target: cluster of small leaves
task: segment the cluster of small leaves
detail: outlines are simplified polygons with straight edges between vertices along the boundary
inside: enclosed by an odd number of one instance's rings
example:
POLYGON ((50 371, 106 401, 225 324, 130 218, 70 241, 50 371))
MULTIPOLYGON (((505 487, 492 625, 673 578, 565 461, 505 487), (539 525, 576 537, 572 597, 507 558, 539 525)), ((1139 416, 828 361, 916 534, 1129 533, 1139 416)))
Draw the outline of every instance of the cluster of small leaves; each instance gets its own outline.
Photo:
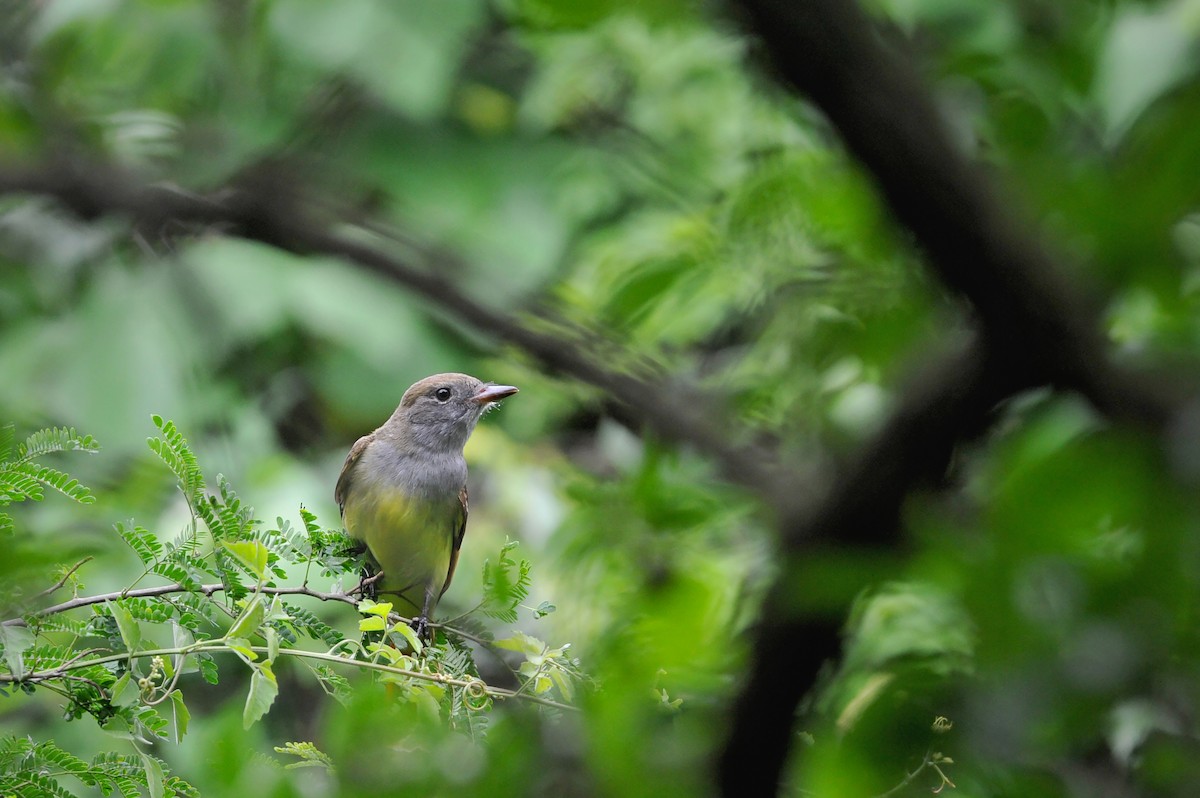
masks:
MULTIPOLYGON (((281 606, 288 616, 288 621, 276 628, 286 640, 292 629, 301 632, 315 640, 319 640, 331 647, 338 645, 345 637, 341 632, 327 624, 318 617, 312 611, 289 602, 283 602, 281 606)), ((296 641, 293 633, 291 640, 296 641)))
MULTIPOLYGON (((175 475, 190 508, 207 530, 212 543, 207 556, 200 556, 200 539, 194 528, 185 531, 177 540, 163 545, 152 532, 138 526, 117 524, 117 531, 146 567, 146 571, 166 578, 195 594, 210 575, 218 580, 229 605, 235 605, 250 593, 242 577, 248 576, 260 585, 288 577, 285 563, 318 564, 325 575, 340 574, 356 568, 345 534, 322 529, 313 513, 301 507, 304 531, 298 531, 282 518, 275 529, 262 529, 251 507, 243 503, 229 483, 219 476, 216 494, 206 494, 206 479, 188 443, 173 422, 154 415, 153 420, 161 435, 149 439, 150 447, 175 475)), ((209 633, 224 620, 208 596, 194 596, 172 601, 178 622, 195 635, 201 634, 200 622, 207 621, 209 633)), ((308 612, 298 609, 284 624, 280 619, 272 622, 273 628, 289 643, 296 641, 296 631, 334 646, 341 638, 340 634, 308 612)))
POLYGON ((288 520, 279 517, 275 528, 266 529, 256 534, 255 539, 263 543, 274 556, 294 563, 308 565, 315 564, 320 566, 322 576, 336 576, 359 569, 360 560, 359 553, 360 546, 339 530, 323 529, 315 515, 302 505, 300 513, 304 526, 303 531, 295 529, 288 520))
POLYGON ((313 674, 327 695, 344 705, 348 704, 352 694, 352 689, 349 681, 330 667, 326 665, 317 665, 312 668, 313 674))
POLYGON ((148 437, 148 444, 152 451, 163 461, 176 477, 185 496, 192 504, 199 504, 203 497, 205 484, 202 471, 196 458, 183 435, 171 421, 165 420, 160 415, 154 415, 151 420, 161 433, 161 437, 148 437))
POLYGON ((571 701, 575 694, 575 683, 583 679, 578 659, 568 656, 569 643, 554 648, 540 640, 517 630, 512 636, 495 642, 496 647, 520 653, 524 658, 517 671, 523 679, 523 689, 534 695, 545 695, 555 688, 565 701, 571 701))
POLYGON ((298 760, 285 765, 285 769, 296 769, 317 767, 322 768, 329 772, 335 772, 335 767, 329 756, 315 747, 311 742, 294 742, 287 742, 284 746, 273 748, 277 753, 294 757, 298 760))
MULTIPOLYGON (((72 428, 46 428, 31 435, 14 449, 14 427, 10 424, 0 426, 0 507, 25 500, 42 501, 45 488, 55 490, 73 500, 85 504, 93 503, 94 498, 90 490, 68 474, 37 462, 44 455, 64 451, 96 452, 100 448, 92 436, 81 436, 72 428)), ((12 516, 0 511, 0 535, 10 535, 13 528, 12 516)))
POLYGON ((530 573, 531 567, 528 560, 515 561, 510 555, 518 547, 518 541, 506 540, 493 566, 491 559, 486 561, 483 570, 483 601, 479 608, 485 615, 507 623, 517 622, 517 608, 528 595, 531 582, 530 573))
MULTIPOLYGON (((10 744, 11 772, 31 775, 1 795, 69 795, 57 778, 72 776, 106 794, 192 794, 188 785, 174 784, 157 759, 143 756, 139 745, 155 740, 182 741, 191 718, 180 687, 180 676, 198 671, 209 684, 218 681, 215 655, 233 653, 251 672, 242 721, 247 728, 268 713, 280 690, 273 667, 281 656, 299 656, 328 695, 341 702, 349 698, 351 683, 330 666, 364 664, 391 688, 389 695, 432 721, 443 722, 475 739, 485 734, 494 698, 508 694, 488 687, 480 678, 468 639, 520 654, 523 660, 511 668, 523 686, 516 692, 546 701, 551 690, 570 701, 580 675, 565 646, 555 648, 520 633, 492 645, 492 635, 471 612, 442 627, 434 644, 425 643, 389 603, 363 599, 359 604, 361 641, 350 640, 307 608, 282 600, 288 593, 347 600, 345 594, 322 594, 307 587, 314 563, 324 576, 337 578, 357 571, 361 563, 345 533, 322 529, 314 514, 301 507, 301 529, 281 519, 274 529, 265 529, 226 481, 218 477, 216 493, 207 493, 207 482, 188 443, 172 422, 153 418, 161 436, 150 439, 150 447, 176 476, 193 517, 181 534, 170 542, 132 521, 115 524, 116 533, 142 564, 141 572, 125 590, 94 597, 78 597, 53 610, 0 623, 5 682, 29 693, 42 685, 67 698, 66 718, 93 717, 101 726, 134 742, 135 757, 107 755, 89 764, 59 751, 53 744, 10 744), (329 646, 325 652, 294 649, 303 635, 329 646), (303 565, 302 587, 281 587, 277 583, 303 565), (137 590, 139 582, 154 576, 169 582, 137 590), (89 609, 86 620, 63 614, 72 608, 89 609)), ((476 612, 512 622, 530 587, 530 563, 511 556, 517 544, 507 540, 495 560, 484 565, 484 596, 476 612)), ((309 743, 293 742, 278 751, 300 759, 287 767, 332 767, 332 761, 309 743)), ((37 437, 38 452, 76 438, 37 437)), ((543 616, 554 608, 545 601, 533 617, 543 616)))
POLYGON ((168 796, 196 797, 200 794, 191 784, 171 774, 162 760, 140 751, 136 756, 107 752, 98 755, 89 762, 61 749, 51 741, 35 742, 31 739, 13 736, 0 740, 0 794, 25 798, 71 798, 75 795, 60 783, 61 777, 72 777, 87 787, 97 788, 102 796, 119 795, 123 798, 139 798, 144 794, 157 798, 168 796))
MULTIPOLYGON (((486 736, 491 721, 487 710, 491 710, 493 702, 487 694, 468 687, 451 690, 447 707, 447 719, 450 727, 463 732, 472 739, 480 739, 486 736)), ((450 636, 446 646, 437 650, 442 670, 459 678, 470 680, 480 679, 471 649, 460 638, 450 636)))
POLYGON ((144 532, 135 543, 125 538, 150 571, 172 578, 177 576, 184 580, 196 576, 195 568, 219 578, 228 601, 235 602, 247 595, 239 574, 250 572, 224 550, 221 544, 231 544, 253 539, 259 522, 254 518, 252 508, 244 505, 224 478, 218 477, 217 494, 208 494, 202 470, 186 439, 172 422, 155 414, 152 419, 161 436, 148 438, 148 444, 175 476, 194 517, 202 521, 211 538, 213 545, 211 556, 203 558, 195 558, 196 536, 194 529, 167 552, 150 542, 151 534, 144 532))

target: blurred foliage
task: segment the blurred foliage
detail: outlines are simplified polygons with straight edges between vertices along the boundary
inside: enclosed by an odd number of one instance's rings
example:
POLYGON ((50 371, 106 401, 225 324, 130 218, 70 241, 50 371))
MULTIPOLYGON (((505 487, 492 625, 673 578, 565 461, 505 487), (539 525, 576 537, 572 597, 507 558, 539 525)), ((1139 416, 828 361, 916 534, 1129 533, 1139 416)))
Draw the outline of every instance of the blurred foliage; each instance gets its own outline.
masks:
MULTIPOLYGON (((73 426, 105 442, 97 457, 71 458, 63 469, 89 486, 95 503, 26 502, 4 485, 6 619, 90 556, 58 589, 57 601, 179 580, 155 564, 212 500, 264 519, 294 516, 297 505, 333 520, 332 486, 348 445, 386 418, 405 387, 426 374, 454 369, 522 388, 470 441, 472 519, 456 581, 440 607, 450 619, 486 600, 513 628, 502 658, 480 651, 456 664, 503 688, 513 666, 532 688, 572 686, 580 713, 547 713, 513 702, 490 709, 484 740, 460 722, 411 710, 414 703, 362 674, 314 680, 284 657, 268 673, 231 655, 178 678, 192 722, 182 744, 148 735, 139 752, 67 697, 40 687, 0 699, 0 765, 6 774, 56 772, 76 795, 108 789, 90 768, 108 768, 118 792, 177 777, 205 795, 705 795, 759 602, 775 571, 771 521, 747 494, 718 481, 715 465, 630 427, 599 392, 560 378, 381 278, 332 259, 300 257, 210 232, 144 231, 117 217, 83 222, 41 197, 0 198, 0 420, 21 433, 73 426), (205 492, 164 468, 143 443, 152 413, 175 420, 208 478, 205 492), (483 563, 501 551, 533 563, 527 597, 500 607, 483 563), (244 730, 247 694, 268 682, 280 693, 259 722, 244 730), (586 690, 566 678, 584 661, 586 690)), ((332 215, 402 257, 439 263, 462 290, 518 317, 547 306, 611 345, 615 366, 643 359, 722 400, 729 435, 778 447, 818 469, 871 436, 926 353, 964 326, 959 303, 943 294, 820 117, 757 73, 750 43, 716 7, 675 1, 447 0, 436 2, 9 0, 0 4, 0 163, 29 164, 82 154, 191 191, 210 191, 267 167, 285 174, 332 215)), ((943 491, 912 497, 903 553, 822 550, 803 572, 804 607, 847 615, 846 651, 811 700, 831 725, 804 731, 789 790, 818 796, 919 795, 938 787, 963 795, 1093 795, 1119 781, 1138 794, 1189 796, 1200 779, 1196 717, 1200 715, 1200 516, 1194 495, 1198 458, 1110 426, 1073 398, 1038 391, 1006 404, 991 435, 958 452, 943 491)), ((1074 277, 1100 299, 1119 356, 1169 363, 1194 360, 1200 347, 1200 80, 1200 2, 869 0, 873 17, 915 60, 964 148, 987 166, 1027 227, 1082 265, 1074 277)), ((335 601, 308 607, 302 625, 357 640, 364 615, 335 601)), ((129 651, 118 613, 99 614, 71 645, 129 651)), ((218 580, 256 585, 236 549, 203 551, 218 580)), ((122 676, 116 668, 93 680, 106 691, 122 676)), ((6 442, 0 461, 25 456, 6 442)), ((245 528, 230 543, 259 540, 245 528)))

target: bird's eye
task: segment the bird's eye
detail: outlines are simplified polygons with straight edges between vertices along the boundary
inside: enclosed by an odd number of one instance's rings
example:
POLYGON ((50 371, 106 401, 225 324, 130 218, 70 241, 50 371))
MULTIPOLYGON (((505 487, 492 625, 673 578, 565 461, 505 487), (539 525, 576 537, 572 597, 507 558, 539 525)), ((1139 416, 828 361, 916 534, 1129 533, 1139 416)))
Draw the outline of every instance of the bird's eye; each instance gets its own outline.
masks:
POLYGON ((446 387, 438 388, 434 395, 439 402, 446 402, 451 398, 452 392, 450 388, 446 387))

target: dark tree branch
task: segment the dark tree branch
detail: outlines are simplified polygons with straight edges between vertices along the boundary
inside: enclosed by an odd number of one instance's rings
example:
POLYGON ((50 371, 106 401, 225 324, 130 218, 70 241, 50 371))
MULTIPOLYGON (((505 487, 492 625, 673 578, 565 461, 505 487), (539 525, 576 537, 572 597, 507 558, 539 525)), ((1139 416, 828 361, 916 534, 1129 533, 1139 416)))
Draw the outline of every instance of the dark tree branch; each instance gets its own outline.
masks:
POLYGON ((802 611, 805 587, 794 578, 816 546, 836 546, 868 551, 884 551, 899 545, 901 504, 914 487, 935 483, 945 473, 956 444, 983 431, 997 402, 1030 384, 1021 379, 1023 371, 1004 361, 998 350, 983 340, 972 340, 926 371, 915 375, 903 399, 884 427, 822 496, 784 520, 782 530, 787 548, 780 577, 768 596, 754 637, 753 658, 741 693, 732 709, 732 721, 717 771, 723 795, 775 794, 792 742, 796 707, 812 687, 825 664, 839 655, 844 614, 822 615, 802 611))
POLYGON ((783 518, 782 529, 788 560, 764 608, 756 634, 750 673, 733 708, 733 721, 719 765, 719 783, 724 795, 775 794, 791 747, 796 708, 826 662, 839 653, 841 617, 817 617, 797 609, 800 589, 791 581, 811 542, 894 550, 901 544, 899 511, 904 498, 921 483, 945 469, 956 442, 983 429, 994 404, 1031 384, 1047 383, 1083 394, 1102 414, 1162 433, 1169 432, 1186 407, 1183 387, 1113 366, 1095 310, 1081 292, 1062 278, 1057 262, 1005 207, 976 166, 957 151, 934 104, 909 65, 883 46, 876 31, 853 1, 843 0, 743 0, 741 7, 782 80, 809 96, 831 120, 853 155, 869 170, 896 218, 912 231, 941 281, 974 304, 982 328, 982 340, 953 357, 924 385, 916 385, 882 431, 825 494, 807 507, 783 518))
POLYGON ((869 170, 896 218, 913 232, 931 267, 946 285, 970 299, 995 346, 1004 346, 1029 363, 1043 381, 1082 393, 1104 414, 1162 429, 1172 420, 1180 398, 1167 386, 1148 385, 1142 377, 1112 367, 1094 303, 1064 277, 1061 258, 1046 251, 1034 226, 1011 209, 1013 202, 999 196, 980 168, 965 157, 955 145, 941 114, 909 63, 884 46, 879 33, 854 1, 840 0, 744 0, 740 4, 750 25, 762 40, 780 79, 808 96, 830 119, 852 154, 869 170))
POLYGON ((456 272, 456 264, 439 263, 440 269, 419 269, 387 251, 346 234, 332 232, 326 220, 313 218, 311 205, 303 203, 289 185, 266 173, 248 175, 242 184, 206 195, 189 194, 168 185, 144 185, 130 174, 105 166, 64 161, 39 168, 0 167, 0 194, 28 193, 52 196, 85 220, 106 215, 126 215, 141 229, 159 230, 182 224, 214 228, 226 234, 262 242, 296 254, 335 256, 396 282, 492 338, 516 346, 537 359, 549 372, 565 374, 598 388, 630 409, 631 413, 669 441, 692 446, 712 458, 725 478, 748 487, 774 506, 789 506, 803 479, 756 447, 738 445, 712 404, 701 395, 672 382, 647 363, 623 369, 607 367, 602 342, 593 345, 561 319, 539 318, 541 330, 484 304, 462 292, 445 274, 456 272))

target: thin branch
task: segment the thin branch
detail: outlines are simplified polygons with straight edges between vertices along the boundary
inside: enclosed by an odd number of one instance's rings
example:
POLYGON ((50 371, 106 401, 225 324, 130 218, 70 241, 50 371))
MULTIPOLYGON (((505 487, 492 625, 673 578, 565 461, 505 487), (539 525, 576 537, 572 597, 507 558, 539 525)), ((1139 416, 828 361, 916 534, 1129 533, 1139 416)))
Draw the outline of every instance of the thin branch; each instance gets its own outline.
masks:
MULTIPOLYGON (((176 593, 195 593, 210 597, 215 593, 225 591, 225 585, 218 583, 202 585, 192 588, 175 583, 170 584, 80 597, 36 611, 21 618, 14 618, 3 621, 0 625, 9 626, 27 626, 27 619, 37 619, 88 606, 128 598, 153 597, 176 593)), ((357 600, 345 593, 326 593, 303 586, 297 587, 265 587, 252 592, 260 592, 267 595, 304 595, 324 601, 339 601, 357 606, 357 600)))
POLYGON ((528 325, 469 296, 445 276, 462 270, 444 253, 408 253, 432 261, 426 269, 416 266, 396 255, 360 240, 368 235, 360 229, 358 236, 332 232, 325 220, 312 218, 314 204, 304 204, 287 182, 268 175, 248 175, 240 184, 204 195, 191 194, 170 186, 141 184, 134 175, 105 165, 67 161, 36 168, 0 165, 0 194, 26 193, 53 196, 83 219, 112 215, 129 215, 140 228, 178 227, 182 224, 216 229, 228 235, 258 241, 299 255, 322 255, 340 258, 397 283, 493 339, 516 346, 538 360, 547 371, 566 374, 604 391, 663 437, 675 443, 692 446, 710 456, 728 480, 747 486, 774 504, 788 504, 805 482, 794 471, 772 462, 771 454, 754 446, 739 445, 709 398, 667 378, 656 366, 643 360, 611 368, 600 364, 629 357, 564 321, 544 314, 528 325))
MULTIPOLYGON (((157 597, 178 593, 193 593, 210 597, 215 593, 225 591, 225 585, 218 583, 209 584, 191 588, 175 583, 165 585, 106 593, 76 598, 29 614, 24 617, 10 619, 0 622, 1 626, 27 626, 27 619, 37 619, 85 607, 130 597, 136 598, 157 597)), ((324 592, 303 585, 294 587, 257 587, 251 591, 269 595, 297 595, 310 597, 323 601, 338 601, 357 607, 359 601, 352 593, 324 592)), ((509 667, 493 642, 451 625, 458 616, 452 620, 428 624, 432 628, 439 629, 479 645, 498 659, 505 667, 509 667)), ((389 623, 401 622, 410 623, 412 619, 390 612, 388 619, 389 623)), ((43 591, 40 595, 46 595, 51 591, 43 591)))
POLYGON ((913 772, 907 773, 902 781, 887 791, 874 797, 876 798, 888 798, 897 794, 913 782, 916 777, 932 764, 933 758, 933 752, 931 748, 926 753, 922 761, 913 772))
MULTIPOLYGON (((279 647, 278 654, 383 672, 436 683, 465 688, 477 688, 481 683, 488 695, 499 700, 518 699, 565 711, 580 711, 576 707, 546 698, 503 688, 493 687, 476 679, 459 679, 441 674, 424 673, 371 661, 350 659, 322 652, 279 647)), ((118 653, 93 659, 76 661, 53 668, 17 675, 0 673, 0 684, 7 683, 42 684, 48 681, 66 677, 69 671, 88 668, 115 662, 159 656, 185 656, 198 653, 235 653, 233 649, 219 641, 205 641, 188 646, 118 653)), ((248 646, 254 653, 269 654, 271 650, 265 646, 248 646)))
POLYGON ((53 585, 38 593, 34 598, 36 599, 51 595, 65 585, 72 575, 80 568, 87 563, 93 560, 94 556, 88 555, 68 569, 58 581, 53 585))

